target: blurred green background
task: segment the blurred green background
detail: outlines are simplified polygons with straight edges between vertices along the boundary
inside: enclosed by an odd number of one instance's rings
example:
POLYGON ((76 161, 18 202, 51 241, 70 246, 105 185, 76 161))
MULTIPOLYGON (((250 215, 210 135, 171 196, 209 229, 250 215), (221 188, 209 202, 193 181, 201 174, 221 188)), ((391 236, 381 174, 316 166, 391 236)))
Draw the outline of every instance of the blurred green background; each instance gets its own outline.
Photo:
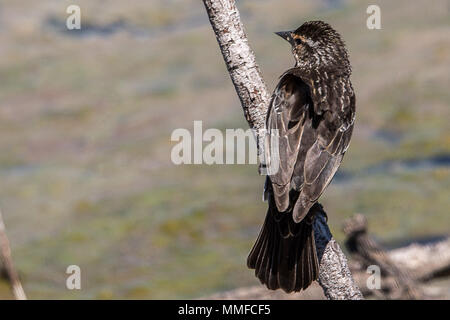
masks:
MULTIPOLYGON (((265 216, 266 204, 260 200, 264 177, 258 175, 256 165, 173 165, 170 158, 172 131, 177 128, 192 129, 194 120, 203 120, 203 128, 247 128, 239 102, 232 86, 201 0, 108 1, 0 0, 0 203, 12 246, 14 259, 29 298, 86 299, 117 298, 154 299, 196 298, 220 291, 260 283, 246 267, 246 258, 265 216), (71 3, 81 6, 82 31, 65 30, 66 9, 71 3), (82 290, 67 291, 65 269, 72 264, 80 265, 82 272, 82 290)), ((338 174, 321 199, 329 216, 329 225, 338 241, 343 241, 342 220, 357 212, 367 215, 371 233, 387 244, 412 239, 449 233, 450 183, 450 40, 449 5, 447 1, 376 1, 381 8, 382 30, 368 30, 366 8, 372 1, 241 0, 237 2, 249 39, 270 90, 274 88, 279 75, 294 64, 288 45, 274 35, 273 31, 292 29, 309 20, 320 19, 328 22, 342 34, 347 43, 354 72, 352 79, 357 95, 357 121, 351 145, 338 174)), ((12 298, 7 283, 0 280, 0 298, 12 298)))

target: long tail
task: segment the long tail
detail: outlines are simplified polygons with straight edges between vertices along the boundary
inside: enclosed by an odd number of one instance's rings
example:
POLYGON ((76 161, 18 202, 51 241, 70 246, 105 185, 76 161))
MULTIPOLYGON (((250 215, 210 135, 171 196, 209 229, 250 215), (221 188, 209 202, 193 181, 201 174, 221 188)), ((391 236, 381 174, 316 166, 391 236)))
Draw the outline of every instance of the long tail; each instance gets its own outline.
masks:
POLYGON ((281 288, 286 292, 299 291, 308 287, 312 282, 318 278, 319 268, 315 244, 314 235, 311 223, 312 219, 308 214, 300 223, 295 223, 292 217, 292 213, 282 213, 278 212, 274 202, 269 200, 269 208, 263 225, 259 235, 247 259, 247 264, 250 269, 255 269, 255 274, 258 279, 270 289, 274 290, 281 288))

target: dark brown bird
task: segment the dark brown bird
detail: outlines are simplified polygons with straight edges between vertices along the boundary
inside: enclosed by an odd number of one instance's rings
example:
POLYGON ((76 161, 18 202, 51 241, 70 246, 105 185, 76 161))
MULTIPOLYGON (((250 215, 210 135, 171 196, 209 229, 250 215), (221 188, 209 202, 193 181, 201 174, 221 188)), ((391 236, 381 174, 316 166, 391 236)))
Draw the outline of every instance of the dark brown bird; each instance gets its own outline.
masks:
POLYGON ((276 172, 269 172, 264 189, 264 197, 268 202, 269 206, 265 221, 257 240, 247 259, 248 268, 255 269, 255 275, 270 289, 282 289, 287 292, 304 290, 317 278, 319 267, 312 225, 314 210, 310 210, 316 203, 336 172, 348 147, 352 133, 355 116, 355 96, 350 79, 351 69, 346 48, 341 36, 327 23, 320 21, 312 21, 305 23, 294 31, 280 32, 275 33, 292 44, 292 52, 295 58, 295 66, 283 74, 272 96, 266 120, 267 133, 269 137, 277 136, 278 143, 273 143, 273 139, 266 139, 265 154, 267 166, 278 159, 279 167, 276 172))

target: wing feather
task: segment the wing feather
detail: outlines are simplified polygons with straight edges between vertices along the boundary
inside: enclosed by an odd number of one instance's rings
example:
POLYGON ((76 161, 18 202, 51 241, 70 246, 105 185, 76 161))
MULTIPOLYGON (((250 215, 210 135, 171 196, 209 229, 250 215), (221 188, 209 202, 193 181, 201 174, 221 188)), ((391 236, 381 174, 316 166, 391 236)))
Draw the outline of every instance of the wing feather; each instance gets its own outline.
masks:
POLYGON ((279 159, 279 169, 275 173, 271 173, 269 177, 274 195, 276 206, 279 212, 286 212, 292 210, 294 221, 299 222, 305 217, 311 207, 317 200, 331 181, 339 166, 349 143, 353 128, 354 106, 354 96, 347 97, 340 95, 350 91, 352 84, 339 83, 335 90, 325 88, 321 90, 312 88, 318 82, 313 79, 303 77, 293 69, 282 76, 278 85, 274 92, 269 109, 266 126, 268 130, 268 135, 277 139, 267 138, 266 158, 269 162, 279 159), (320 93, 338 98, 328 103, 322 96, 316 96, 320 93), (343 117, 342 110, 350 114, 347 118, 343 117), (342 102, 349 105, 341 106, 342 102))

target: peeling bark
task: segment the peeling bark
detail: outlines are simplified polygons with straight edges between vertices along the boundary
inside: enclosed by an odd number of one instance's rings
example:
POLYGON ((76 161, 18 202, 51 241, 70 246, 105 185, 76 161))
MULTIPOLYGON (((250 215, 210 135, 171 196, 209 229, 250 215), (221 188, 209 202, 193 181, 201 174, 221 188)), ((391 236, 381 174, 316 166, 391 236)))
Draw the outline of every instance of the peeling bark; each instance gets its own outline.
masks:
POLYGON ((364 298, 353 278, 349 268, 347 259, 337 242, 333 238, 327 224, 325 211, 316 213, 313 227, 317 251, 320 263, 319 272, 319 283, 323 289, 325 296, 331 300, 359 300, 364 298))
MULTIPOLYGON (((253 52, 250 47, 234 0, 203 0, 211 24, 215 34, 229 73, 244 111, 245 116, 250 128, 255 129, 259 146, 262 145, 258 131, 265 128, 265 120, 270 99, 270 95, 264 82, 253 52)), ((323 212, 316 215, 314 226, 316 245, 320 261, 319 282, 323 289, 324 293, 328 299, 362 299, 363 297, 352 277, 345 256, 339 246, 332 237, 326 222, 325 213, 323 212)))

